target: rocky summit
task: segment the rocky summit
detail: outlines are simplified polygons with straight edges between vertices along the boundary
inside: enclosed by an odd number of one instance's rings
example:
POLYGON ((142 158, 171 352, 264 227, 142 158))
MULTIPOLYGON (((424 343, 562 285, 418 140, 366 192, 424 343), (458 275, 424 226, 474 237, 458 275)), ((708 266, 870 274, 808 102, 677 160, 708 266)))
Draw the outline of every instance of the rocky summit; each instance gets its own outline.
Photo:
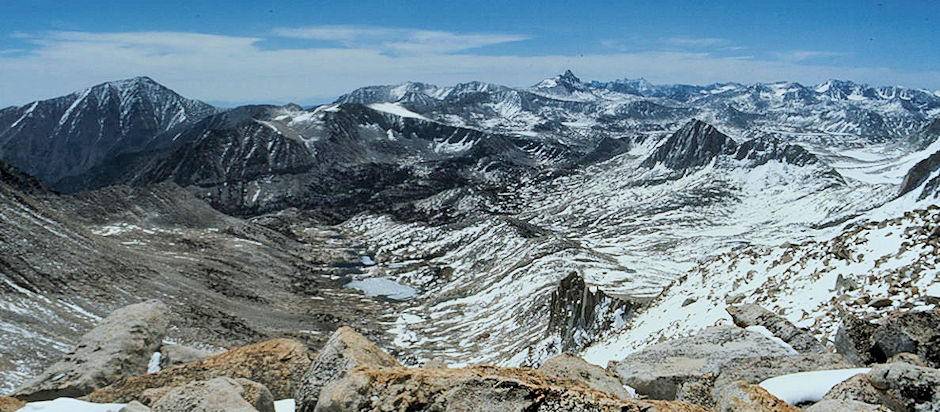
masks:
POLYGON ((639 80, 589 81, 569 70, 522 88, 475 81, 445 86, 416 82, 353 89, 328 104, 218 107, 183 96, 147 77, 109 81, 63 96, 0 109, 0 410, 235 411, 794 411, 798 410, 923 411, 939 409, 940 313, 939 96, 922 90, 847 82, 665 85, 639 80))

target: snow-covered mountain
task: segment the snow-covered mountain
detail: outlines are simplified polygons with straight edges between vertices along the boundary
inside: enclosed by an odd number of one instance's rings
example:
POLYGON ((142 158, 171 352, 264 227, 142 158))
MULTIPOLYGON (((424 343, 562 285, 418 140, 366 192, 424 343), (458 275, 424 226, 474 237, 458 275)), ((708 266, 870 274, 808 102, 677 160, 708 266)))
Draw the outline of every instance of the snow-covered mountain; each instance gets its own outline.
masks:
MULTIPOLYGON (((937 257, 936 249, 900 246, 912 242, 932 242, 935 210, 940 183, 940 96, 904 87, 874 87, 836 80, 810 87, 795 83, 687 85, 654 85, 643 80, 583 81, 569 71, 522 89, 473 81, 444 88, 422 83, 363 87, 317 108, 259 105, 220 110, 184 99, 145 78, 108 83, 62 98, 0 111, 1 159, 29 164, 28 170, 53 188, 78 194, 61 198, 35 182, 9 193, 41 193, 44 206, 66 210, 78 236, 127 238, 119 247, 107 238, 93 248, 128 248, 113 259, 130 259, 172 279, 180 272, 218 288, 218 262, 203 250, 203 238, 230 257, 243 238, 190 222, 183 232, 198 237, 179 247, 180 234, 162 226, 132 231, 116 221, 87 223, 88 204, 75 201, 88 192, 97 199, 122 190, 142 191, 144 199, 156 183, 171 182, 184 188, 158 189, 159 198, 187 195, 187 207, 203 208, 201 201, 229 215, 235 227, 252 227, 253 250, 264 257, 236 274, 263 280, 265 264, 288 272, 270 275, 276 294, 288 283, 291 295, 348 302, 352 294, 371 305, 374 335, 392 351, 407 347, 410 365, 440 356, 452 363, 538 364, 559 351, 581 351, 600 363, 606 350, 631 351, 658 339, 691 332, 719 320, 722 300, 734 291, 825 333, 832 325, 833 296, 809 293, 839 276, 854 279, 871 300, 892 294, 883 282, 855 278, 870 275, 887 279, 917 265, 919 280, 897 283, 914 299, 912 285, 935 294, 936 272, 926 262, 937 257), (181 252, 213 269, 195 274, 146 255, 181 252), (66 166, 51 166, 38 161, 37 136, 49 140, 66 166), (847 266, 832 265, 832 256, 847 254, 847 266), (802 304, 816 305, 804 314, 795 309, 802 304), (116 184, 134 186, 83 192, 116 184), (290 243, 290 257, 275 252, 290 243)), ((139 213, 128 201, 90 201, 114 220, 139 213)), ((29 180, 10 171, 7 185, 29 180)), ((256 303, 244 290, 228 291, 256 303)))
POLYGON ((82 173, 119 154, 158 149, 174 145, 184 128, 219 110, 202 102, 184 98, 146 76, 103 83, 63 97, 33 102, 19 107, 11 107, 0 110, 0 159, 51 184, 65 177, 82 173))

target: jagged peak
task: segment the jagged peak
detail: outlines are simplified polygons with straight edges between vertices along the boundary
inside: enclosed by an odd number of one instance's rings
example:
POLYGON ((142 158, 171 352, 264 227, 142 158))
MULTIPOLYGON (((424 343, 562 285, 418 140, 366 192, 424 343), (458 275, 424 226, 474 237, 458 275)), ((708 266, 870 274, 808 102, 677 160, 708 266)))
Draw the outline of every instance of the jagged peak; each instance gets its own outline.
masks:
POLYGON ((563 79, 567 81, 579 83, 582 81, 576 76, 574 74, 570 69, 567 69, 560 77, 563 79))
POLYGON ((572 88, 583 88, 582 81, 569 69, 563 73, 550 78, 545 79, 535 85, 535 88, 543 89, 548 88, 554 88, 559 86, 572 88))

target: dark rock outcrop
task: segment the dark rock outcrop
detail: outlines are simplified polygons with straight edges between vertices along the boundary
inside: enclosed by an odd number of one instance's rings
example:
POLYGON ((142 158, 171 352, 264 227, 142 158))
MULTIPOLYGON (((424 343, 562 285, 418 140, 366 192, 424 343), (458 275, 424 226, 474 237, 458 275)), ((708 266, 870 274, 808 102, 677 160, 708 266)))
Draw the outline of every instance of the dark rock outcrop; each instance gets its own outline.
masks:
POLYGON ((80 344, 62 359, 45 370, 40 375, 17 390, 13 396, 28 401, 49 400, 61 397, 79 397, 122 379, 146 373, 148 360, 159 347, 169 325, 169 309, 162 303, 155 300, 124 307, 112 313, 96 327, 81 337, 80 344))
MULTIPOLYGON (((938 151, 914 165, 907 173, 904 178, 898 193, 898 197, 902 196, 922 185, 935 171, 940 170, 940 151, 938 151)), ((917 198, 924 199, 932 192, 926 188, 917 198)), ((937 189, 934 184, 933 189, 937 189)))
POLYGON ((616 322, 629 319, 639 304, 609 296, 597 287, 592 287, 586 284, 582 276, 575 272, 571 272, 559 282, 557 289, 552 294, 550 304, 549 321, 546 335, 560 338, 561 345, 557 352, 578 351, 590 344, 601 332, 609 330, 616 322))
POLYGON ((859 364, 884 363, 892 356, 906 352, 919 355, 929 367, 940 367, 940 309, 920 311, 894 312, 884 317, 871 322, 846 314, 834 340, 837 351, 849 360, 859 364))
POLYGON ((51 191, 40 181, 34 177, 5 162, 0 161, 0 181, 10 186, 14 189, 24 194, 33 195, 46 194, 51 191))

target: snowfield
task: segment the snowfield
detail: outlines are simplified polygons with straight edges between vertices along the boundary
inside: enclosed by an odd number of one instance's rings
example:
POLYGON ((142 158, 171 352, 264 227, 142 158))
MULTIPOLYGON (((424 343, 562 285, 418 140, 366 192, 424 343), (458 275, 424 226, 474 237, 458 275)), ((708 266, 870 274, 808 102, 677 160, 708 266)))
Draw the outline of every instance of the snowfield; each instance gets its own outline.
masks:
POLYGON ((940 207, 932 205, 925 209, 910 211, 894 218, 878 221, 857 220, 837 235, 825 240, 782 245, 775 247, 750 247, 727 253, 701 263, 677 280, 645 310, 633 318, 622 331, 586 349, 583 354, 588 361, 601 365, 661 340, 691 334, 708 326, 731 322, 730 316, 724 310, 730 303, 756 303, 783 316, 798 326, 815 331, 822 342, 827 343, 837 330, 841 310, 858 313, 881 313, 896 309, 923 310, 932 307, 924 299, 938 289, 938 241, 940 237, 940 207), (889 299, 889 303, 878 309, 868 303, 883 298, 889 299), (695 299, 693 303, 683 306, 686 299, 695 299))

